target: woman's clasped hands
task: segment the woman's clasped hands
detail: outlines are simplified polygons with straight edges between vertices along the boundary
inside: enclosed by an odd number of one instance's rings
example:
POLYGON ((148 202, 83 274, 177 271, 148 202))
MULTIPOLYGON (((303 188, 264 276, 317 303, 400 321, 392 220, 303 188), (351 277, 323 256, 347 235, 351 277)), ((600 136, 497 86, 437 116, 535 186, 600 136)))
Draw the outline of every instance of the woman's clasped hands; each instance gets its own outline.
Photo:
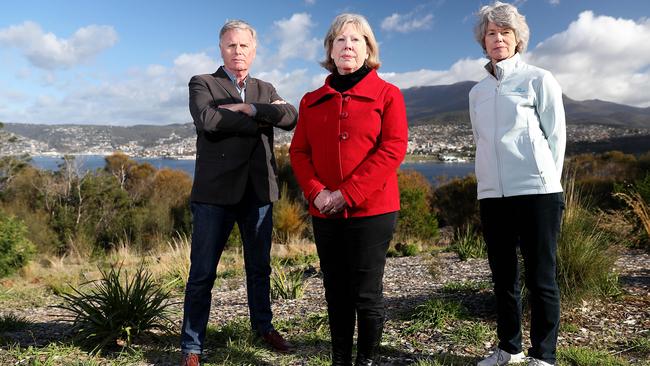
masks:
POLYGON ((318 209, 321 214, 329 215, 333 215, 338 213, 342 211, 347 204, 340 190, 337 190, 333 192, 327 189, 323 189, 316 197, 314 200, 314 206, 318 209))

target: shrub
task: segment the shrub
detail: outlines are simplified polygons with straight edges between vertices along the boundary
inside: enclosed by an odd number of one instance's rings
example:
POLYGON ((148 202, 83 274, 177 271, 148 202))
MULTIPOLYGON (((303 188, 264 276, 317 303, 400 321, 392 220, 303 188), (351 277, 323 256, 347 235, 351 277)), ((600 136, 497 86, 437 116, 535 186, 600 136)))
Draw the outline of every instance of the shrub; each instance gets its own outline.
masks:
POLYGON ((460 229, 467 226, 474 227, 479 227, 480 223, 479 205, 477 199, 477 185, 476 178, 472 175, 462 178, 456 178, 437 188, 433 194, 432 201, 432 205, 438 218, 442 226, 450 225, 456 229, 460 229))
POLYGON ((396 235, 397 238, 415 238, 428 241, 434 241, 438 236, 438 225, 437 220, 431 209, 429 202, 431 193, 431 186, 422 174, 415 171, 400 171, 398 175, 401 208, 397 222, 396 235))
POLYGON ((289 146, 283 146, 275 149, 274 152, 277 169, 278 180, 281 185, 287 187, 287 192, 289 197, 294 200, 299 200, 303 199, 302 191, 297 182, 290 163, 289 150, 289 146))
POLYGON ((5 314, 0 316, 0 333, 12 332, 26 328, 30 323, 23 317, 11 313, 5 314))
POLYGON ((4 213, 0 212, 0 277, 4 277, 14 272, 18 269, 24 266, 35 251, 33 244, 27 238, 27 228, 22 222, 10 216, 6 216, 4 213))
POLYGON ((618 209, 622 208, 621 202, 612 197, 612 193, 616 190, 616 187, 622 184, 628 184, 636 179, 644 176, 644 158, 642 157, 638 160, 632 155, 622 153, 618 151, 612 151, 599 154, 583 154, 574 156, 567 161, 565 170, 565 181, 573 180, 575 185, 580 190, 582 197, 590 202, 596 207, 603 209, 618 209))
POLYGON ((73 287, 70 292, 60 296, 65 303, 56 307, 66 310, 72 314, 62 317, 73 323, 73 330, 81 341, 94 344, 96 351, 111 343, 121 341, 130 346, 134 338, 143 333, 155 329, 169 332, 172 322, 166 313, 170 305, 168 292, 154 282, 150 273, 140 266, 134 275, 130 276, 120 267, 116 270, 113 266, 109 271, 101 270, 101 279, 89 282, 95 286, 90 292, 82 292, 79 288, 73 287))
POLYGON ((297 270, 291 271, 276 263, 273 267, 273 271, 270 278, 271 286, 271 297, 274 299, 293 299, 302 298, 304 290, 303 274, 303 270, 297 270))
POLYGON ((305 219, 306 213, 302 205, 294 201, 289 195, 287 186, 285 183, 282 187, 280 198, 273 206, 273 219, 274 233, 277 240, 281 243, 287 243, 292 238, 301 236, 307 225, 305 219))
POLYGON ((642 197, 639 193, 626 193, 620 192, 615 194, 615 196, 623 200, 629 207, 636 216, 642 227, 645 232, 646 240, 650 237, 650 207, 642 197))
POLYGON ((566 191, 566 207, 557 249, 558 281, 563 300, 575 301, 588 296, 612 292, 612 283, 611 279, 613 266, 617 258, 617 250, 615 246, 611 245, 608 236, 598 226, 597 218, 582 205, 579 193, 575 190, 575 186, 570 182, 566 191))
POLYGON ((474 231, 470 226, 466 226, 464 230, 460 229, 456 231, 455 236, 450 249, 458 254, 459 257, 463 262, 470 258, 487 258, 487 248, 482 236, 474 231))
POLYGON ((594 204, 592 205, 603 210, 614 209, 618 209, 622 206, 616 199, 612 197, 612 193, 616 190, 617 182, 611 177, 584 177, 586 178, 576 179, 575 186, 581 193, 584 200, 594 204))
POLYGON ((387 257, 406 257, 415 256, 419 253, 419 249, 416 244, 399 242, 390 247, 387 253, 387 257))
POLYGON ((646 172, 644 177, 635 181, 634 184, 635 189, 640 195, 646 203, 650 204, 650 171, 646 172))

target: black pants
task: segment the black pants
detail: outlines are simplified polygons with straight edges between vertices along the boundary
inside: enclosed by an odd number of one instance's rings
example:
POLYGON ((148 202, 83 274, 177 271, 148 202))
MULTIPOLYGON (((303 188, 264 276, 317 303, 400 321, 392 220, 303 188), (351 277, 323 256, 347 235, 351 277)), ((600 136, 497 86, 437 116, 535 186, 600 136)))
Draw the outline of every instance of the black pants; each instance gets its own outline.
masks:
POLYGON ((313 217, 314 236, 324 278, 325 295, 327 303, 333 352, 351 354, 356 316, 358 323, 358 339, 357 346, 358 356, 371 357, 381 338, 385 316, 383 296, 383 277, 387 251, 396 224, 397 212, 374 216, 343 219, 326 219, 313 217))
POLYGON ((556 278, 556 262, 557 242, 564 205, 562 192, 550 194, 528 195, 484 199, 480 200, 480 210, 484 236, 488 249, 488 257, 493 279, 497 306, 497 333, 499 340, 499 348, 510 353, 519 353, 522 349, 521 319, 522 315, 520 294, 518 261, 516 249, 518 245, 524 260, 526 286, 528 290, 531 310, 531 323, 530 336, 532 345, 527 355, 554 364, 556 356, 556 347, 560 316, 560 304, 559 291, 556 278))

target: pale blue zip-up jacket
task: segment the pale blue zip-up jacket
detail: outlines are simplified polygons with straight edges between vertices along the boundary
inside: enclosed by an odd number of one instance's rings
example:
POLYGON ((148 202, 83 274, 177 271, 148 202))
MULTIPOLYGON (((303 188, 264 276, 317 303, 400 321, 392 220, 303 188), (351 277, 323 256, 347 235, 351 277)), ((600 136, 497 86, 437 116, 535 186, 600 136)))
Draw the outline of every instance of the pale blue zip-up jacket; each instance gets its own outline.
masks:
MULTIPOLYGON (((469 94, 469 109, 476 150, 475 170, 478 183, 477 191, 478 199, 562 192, 561 179, 566 142, 566 126, 561 87, 549 71, 527 64, 517 52, 513 57, 496 63, 496 77, 490 74, 473 87, 469 94)), ((489 73, 491 65, 485 66, 489 73)))

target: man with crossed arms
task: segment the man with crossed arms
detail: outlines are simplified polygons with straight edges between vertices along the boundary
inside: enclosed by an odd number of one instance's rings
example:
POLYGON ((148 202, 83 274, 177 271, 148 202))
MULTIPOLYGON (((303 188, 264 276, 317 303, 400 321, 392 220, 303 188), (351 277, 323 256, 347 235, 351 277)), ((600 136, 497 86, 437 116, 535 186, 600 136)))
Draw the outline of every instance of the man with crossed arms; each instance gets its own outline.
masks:
POLYGON ((297 110, 281 98, 271 84, 249 76, 249 69, 256 55, 256 32, 249 24, 240 20, 226 22, 220 32, 220 49, 224 64, 215 73, 193 76, 189 83, 189 105, 197 133, 197 151, 194 181, 191 196, 191 208, 193 219, 190 273, 185 292, 184 313, 181 335, 182 366, 198 366, 203 347, 211 303, 211 292, 216 276, 217 265, 234 224, 238 224, 243 244, 249 312, 252 330, 269 346, 278 352, 288 352, 292 346, 273 328, 270 301, 270 255, 272 228, 272 204, 279 196, 273 144, 274 127, 290 130, 296 126, 297 110))

